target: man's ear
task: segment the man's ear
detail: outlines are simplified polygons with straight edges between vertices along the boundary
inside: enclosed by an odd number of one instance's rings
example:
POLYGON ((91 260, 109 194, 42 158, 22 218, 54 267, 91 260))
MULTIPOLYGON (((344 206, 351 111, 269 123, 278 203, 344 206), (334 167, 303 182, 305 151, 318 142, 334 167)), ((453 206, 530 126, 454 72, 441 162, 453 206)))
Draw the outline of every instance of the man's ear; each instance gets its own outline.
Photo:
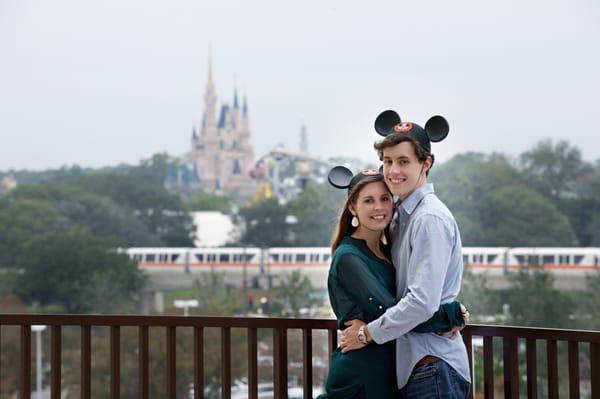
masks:
POLYGON ((432 167, 433 161, 433 160, 431 156, 427 156, 426 161, 425 159, 423 169, 426 174, 430 169, 432 167))

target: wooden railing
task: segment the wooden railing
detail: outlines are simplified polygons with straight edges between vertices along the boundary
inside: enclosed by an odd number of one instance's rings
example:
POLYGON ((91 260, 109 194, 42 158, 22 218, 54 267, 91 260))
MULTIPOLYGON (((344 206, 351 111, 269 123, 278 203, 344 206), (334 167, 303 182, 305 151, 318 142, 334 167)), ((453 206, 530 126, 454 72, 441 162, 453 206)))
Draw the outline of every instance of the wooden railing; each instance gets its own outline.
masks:
MULTIPOLYGON (((62 330, 63 326, 79 326, 81 333, 81 398, 91 398, 92 365, 91 352, 91 328, 97 326, 107 326, 110 330, 110 399, 120 398, 120 347, 121 327, 138 327, 138 390, 140 398, 149 398, 149 327, 166 329, 166 390, 168 398, 176 398, 176 340, 178 327, 193 327, 194 391, 195 398, 204 398, 204 328, 219 328, 221 340, 221 398, 231 398, 232 373, 231 329, 243 329, 247 330, 248 364, 248 398, 258 398, 258 372, 257 355, 258 329, 271 329, 273 333, 273 370, 275 398, 287 398, 288 394, 288 329, 298 329, 302 331, 302 367, 304 398, 312 398, 312 343, 314 330, 327 330, 329 354, 337 347, 337 325, 335 320, 266 318, 155 316, 0 314, 0 338, 3 326, 20 326, 20 398, 27 399, 31 398, 31 325, 50 325, 51 343, 50 358, 50 390, 52 399, 59 399, 61 394, 62 330)), ((537 377, 536 341, 545 341, 547 350, 548 397, 558 398, 559 377, 558 372, 557 341, 568 341, 568 369, 569 393, 571 398, 580 398, 579 344, 589 344, 591 394, 593 399, 600 399, 600 332, 498 326, 470 325, 462 333, 471 360, 473 352, 472 337, 483 336, 484 398, 494 398, 494 358, 493 337, 499 337, 503 340, 504 396, 510 398, 519 398, 519 342, 524 340, 526 345, 526 382, 528 398, 537 398, 537 377)))
MULTIPOLYGON (((600 332, 573 330, 500 326, 470 325, 463 330, 463 339, 466 345, 470 362, 473 358, 473 336, 483 337, 483 392, 485 398, 494 398, 495 387, 494 380, 494 337, 502 338, 503 388, 505 398, 519 398, 520 391, 519 386, 521 375, 519 371, 519 344, 525 342, 524 356, 526 372, 524 376, 525 380, 527 398, 538 398, 538 370, 537 347, 538 341, 545 342, 547 361, 547 397, 551 399, 557 399, 559 395, 559 384, 558 341, 565 341, 568 346, 568 364, 564 365, 568 368, 568 389, 570 398, 580 398, 580 344, 589 343, 589 360, 591 395, 592 399, 600 399, 600 332)), ((472 371, 474 365, 470 364, 472 371)))

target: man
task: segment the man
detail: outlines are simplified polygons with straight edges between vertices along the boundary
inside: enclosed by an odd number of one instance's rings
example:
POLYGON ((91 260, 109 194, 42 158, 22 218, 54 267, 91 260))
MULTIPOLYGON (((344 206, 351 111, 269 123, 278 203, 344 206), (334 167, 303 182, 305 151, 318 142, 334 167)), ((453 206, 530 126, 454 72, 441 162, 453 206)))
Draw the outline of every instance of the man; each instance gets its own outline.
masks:
POLYGON ((384 111, 377 119, 375 123, 377 132, 387 137, 374 145, 383 164, 384 179, 391 192, 398 197, 396 218, 392 223, 392 259, 396 269, 397 297, 402 299, 380 317, 367 325, 359 320, 347 322, 348 327, 343 333, 341 341, 342 352, 359 349, 373 341, 380 344, 396 339, 396 370, 398 386, 405 398, 464 398, 468 396, 470 385, 470 374, 466 349, 462 340, 434 334, 423 334, 409 332, 416 326, 431 317, 441 304, 453 301, 459 293, 463 270, 460 234, 452 214, 434 193, 433 185, 426 181, 434 161, 429 141, 442 141, 448 133, 448 125, 444 118, 437 116, 431 118, 423 128, 413 123, 402 122, 394 111, 384 111))

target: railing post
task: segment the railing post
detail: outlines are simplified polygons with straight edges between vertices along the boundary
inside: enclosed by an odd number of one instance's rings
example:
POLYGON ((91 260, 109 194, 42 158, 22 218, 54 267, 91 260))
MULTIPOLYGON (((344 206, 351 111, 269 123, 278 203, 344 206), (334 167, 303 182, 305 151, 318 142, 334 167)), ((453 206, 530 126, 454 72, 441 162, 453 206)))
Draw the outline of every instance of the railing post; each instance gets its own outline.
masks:
POLYGON ((503 351, 504 373, 504 392, 505 398, 519 398, 519 378, 518 363, 517 338, 504 338, 503 340, 503 351))
POLYGON ((138 381, 139 399, 149 399, 149 326, 140 326, 138 330, 138 381))
POLYGON ((257 366, 258 368, 257 359, 257 328, 248 328, 248 393, 249 399, 258 399, 258 377, 257 366))
POLYGON ((579 349, 578 342, 574 341, 569 341, 568 344, 569 382, 569 395, 571 399, 580 399, 580 388, 579 384, 580 380, 579 363, 579 349))
POLYGON ((487 399, 494 399, 494 379, 493 362, 494 364, 493 355, 493 336, 484 336, 484 397, 487 399))
POLYGON ((470 331, 467 326, 462 332, 462 338, 466 348, 468 358, 470 374, 472 383, 470 387, 468 398, 472 399, 474 394, 475 379, 475 375, 473 367, 473 358, 472 339, 472 335, 470 331))
POLYGON ((21 399, 30 399, 31 387, 31 325, 21 325, 21 371, 20 375, 21 389, 20 387, 21 395, 21 399))
POLYGON ((287 331, 285 327, 281 327, 274 330, 274 389, 275 399, 287 399, 288 390, 287 381, 287 331))
POLYGON ((197 327, 197 325, 194 329, 194 399, 204 399, 204 331, 203 327, 197 327))
POLYGON ((167 357, 166 366, 166 381, 167 397, 170 399, 176 399, 176 327, 172 326, 168 326, 166 333, 166 353, 167 357))
POLYGON ((222 367, 221 374, 222 380, 221 378, 222 398, 225 399, 230 399, 231 395, 231 329, 228 327, 221 327, 221 365, 222 367))
POLYGON ((333 330, 328 330, 328 346, 329 348, 328 359, 331 359, 332 356, 337 347, 337 329, 333 330))
POLYGON ((312 378, 312 330, 308 328, 303 328, 303 351, 302 349, 303 356, 303 385, 304 399, 312 399, 312 387, 313 383, 312 378))
POLYGON ((600 343, 590 343, 590 374, 592 399, 600 399, 600 343))
POLYGON ((61 352, 62 346, 61 325, 53 325, 51 328, 51 399, 61 399, 61 352))
POLYGON ((547 340, 547 348, 548 388, 548 395, 549 399, 558 399, 558 373, 557 350, 557 340, 547 340))
POLYGON ((110 376, 110 399, 120 399, 120 326, 111 326, 110 329, 110 376))
POLYGON ((527 399, 537 399, 537 361, 536 340, 529 337, 526 341, 526 353, 527 383, 527 399))
POLYGON ((81 399, 91 399, 91 326, 87 325, 83 325, 81 328, 81 399))

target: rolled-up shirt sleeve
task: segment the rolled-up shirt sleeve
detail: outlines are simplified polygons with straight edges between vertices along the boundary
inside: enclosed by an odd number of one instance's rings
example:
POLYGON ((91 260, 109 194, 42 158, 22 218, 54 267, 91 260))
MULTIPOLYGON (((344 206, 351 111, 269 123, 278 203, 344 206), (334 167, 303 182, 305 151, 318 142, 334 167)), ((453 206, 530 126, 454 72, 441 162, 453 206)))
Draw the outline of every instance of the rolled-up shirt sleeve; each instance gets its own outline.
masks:
POLYGON ((438 309, 440 305, 443 285, 456 238, 453 230, 449 224, 437 215, 425 214, 415 220, 410 231, 408 231, 411 247, 408 265, 397 265, 401 267, 408 267, 407 294, 395 305, 387 309, 382 316, 368 324, 369 332, 375 342, 380 344, 396 339, 410 331, 416 326, 429 319, 438 309))

